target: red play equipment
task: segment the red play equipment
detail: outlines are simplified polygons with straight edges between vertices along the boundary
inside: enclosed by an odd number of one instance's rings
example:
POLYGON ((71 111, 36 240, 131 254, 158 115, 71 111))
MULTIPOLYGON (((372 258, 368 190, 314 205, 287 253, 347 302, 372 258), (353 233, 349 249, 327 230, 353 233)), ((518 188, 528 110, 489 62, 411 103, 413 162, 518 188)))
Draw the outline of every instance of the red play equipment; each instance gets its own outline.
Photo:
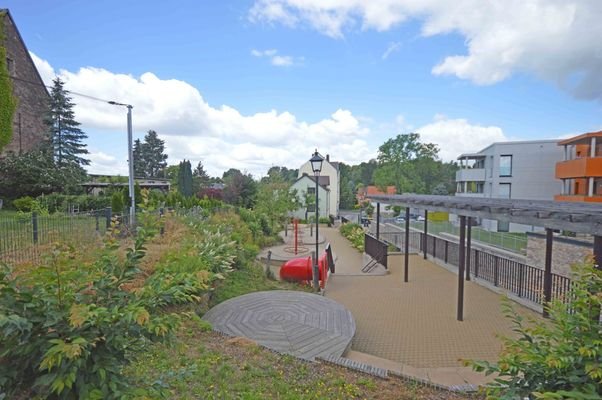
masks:
MULTIPOLYGON (((283 280, 299 282, 304 281, 311 282, 313 277, 312 269, 312 261, 311 257, 303 257, 289 260, 282 265, 280 269, 280 278, 283 280)), ((328 272, 330 268, 329 266, 328 255, 326 250, 318 260, 320 287, 323 288, 327 279, 328 272)))

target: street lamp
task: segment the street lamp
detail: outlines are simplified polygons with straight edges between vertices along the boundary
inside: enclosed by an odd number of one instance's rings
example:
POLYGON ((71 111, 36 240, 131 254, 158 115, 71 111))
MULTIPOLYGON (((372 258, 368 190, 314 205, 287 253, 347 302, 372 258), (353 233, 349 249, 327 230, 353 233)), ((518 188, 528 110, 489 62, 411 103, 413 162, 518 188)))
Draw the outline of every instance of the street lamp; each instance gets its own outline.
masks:
POLYGON ((131 203, 130 206, 130 225, 135 227, 135 201, 134 178, 134 169, 133 150, 132 127, 132 110, 133 106, 128 104, 120 103, 113 101, 108 101, 108 104, 126 107, 128 111, 127 114, 128 145, 128 150, 129 178, 129 195, 131 203))
POLYGON ((323 161, 324 159, 318 154, 317 149, 310 160, 311 165, 315 178, 315 215, 316 219, 315 242, 315 254, 316 252, 315 262, 313 270, 314 274, 314 282, 316 291, 319 291, 318 284, 318 260, 319 256, 318 243, 319 212, 318 202, 319 200, 318 193, 318 189, 319 185, 318 183, 323 161))

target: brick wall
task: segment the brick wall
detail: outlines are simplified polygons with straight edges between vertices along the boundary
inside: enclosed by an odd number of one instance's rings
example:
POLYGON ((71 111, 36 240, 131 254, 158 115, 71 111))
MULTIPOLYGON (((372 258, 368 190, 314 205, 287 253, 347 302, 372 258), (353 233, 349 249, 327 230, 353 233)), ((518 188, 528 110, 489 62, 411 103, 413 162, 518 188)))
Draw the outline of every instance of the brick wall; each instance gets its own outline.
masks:
MULTIPOLYGON (((592 249, 593 245, 591 241, 576 239, 554 237, 552 248, 552 272, 561 275, 569 277, 571 265, 582 261, 587 257, 592 255, 592 249)), ((539 267, 543 269, 545 265, 545 252, 546 244, 545 235, 536 233, 527 233, 528 240, 526 260, 527 264, 539 267)))
POLYGON ((49 97, 41 79, 12 19, 8 13, 3 14, 0 10, 0 16, 4 30, 5 40, 3 44, 7 51, 7 58, 9 62, 9 74, 14 77, 36 83, 33 84, 17 80, 12 80, 13 92, 17 99, 17 107, 15 111, 13 123, 13 138, 11 143, 4 149, 3 154, 9 151, 18 153, 21 151, 25 152, 35 147, 46 139, 47 128, 43 121, 46 113, 49 97))

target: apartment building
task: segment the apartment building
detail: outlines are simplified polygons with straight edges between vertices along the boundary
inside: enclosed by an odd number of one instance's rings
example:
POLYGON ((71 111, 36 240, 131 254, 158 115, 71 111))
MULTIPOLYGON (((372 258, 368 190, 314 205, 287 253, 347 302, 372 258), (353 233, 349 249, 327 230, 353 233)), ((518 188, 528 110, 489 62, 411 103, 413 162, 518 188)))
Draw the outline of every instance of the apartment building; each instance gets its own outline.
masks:
MULTIPOLYGON (((539 140, 535 141, 525 141, 503 142, 494 143, 478 152, 463 154, 458 157, 460 168, 456 174, 457 189, 456 196, 473 197, 523 199, 534 200, 553 200, 559 189, 560 183, 554 173, 556 163, 562 159, 562 151, 556 140, 539 140)), ((531 226, 519 224, 511 224, 483 219, 480 223, 484 229, 503 232, 524 232, 538 230, 531 226)))
POLYGON ((557 143, 562 148, 562 160, 557 163, 555 168, 556 178, 562 182, 560 194, 553 198, 558 201, 581 202, 593 202, 602 203, 602 131, 583 134, 557 143))

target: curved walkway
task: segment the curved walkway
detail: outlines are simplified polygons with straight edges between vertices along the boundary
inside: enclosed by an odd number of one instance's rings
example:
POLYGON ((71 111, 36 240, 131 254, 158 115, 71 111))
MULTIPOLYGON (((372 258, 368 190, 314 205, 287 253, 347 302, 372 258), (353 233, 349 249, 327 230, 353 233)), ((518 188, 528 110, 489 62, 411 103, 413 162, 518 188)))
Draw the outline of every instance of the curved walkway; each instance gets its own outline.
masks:
POLYGON ((309 360, 313 360, 317 357, 340 357, 348 348, 355 333, 355 323, 352 315, 345 307, 333 300, 309 293, 292 291, 268 291, 252 293, 234 298, 217 305, 202 317, 212 324, 213 329, 231 336, 242 336, 253 340, 273 350, 309 360))

